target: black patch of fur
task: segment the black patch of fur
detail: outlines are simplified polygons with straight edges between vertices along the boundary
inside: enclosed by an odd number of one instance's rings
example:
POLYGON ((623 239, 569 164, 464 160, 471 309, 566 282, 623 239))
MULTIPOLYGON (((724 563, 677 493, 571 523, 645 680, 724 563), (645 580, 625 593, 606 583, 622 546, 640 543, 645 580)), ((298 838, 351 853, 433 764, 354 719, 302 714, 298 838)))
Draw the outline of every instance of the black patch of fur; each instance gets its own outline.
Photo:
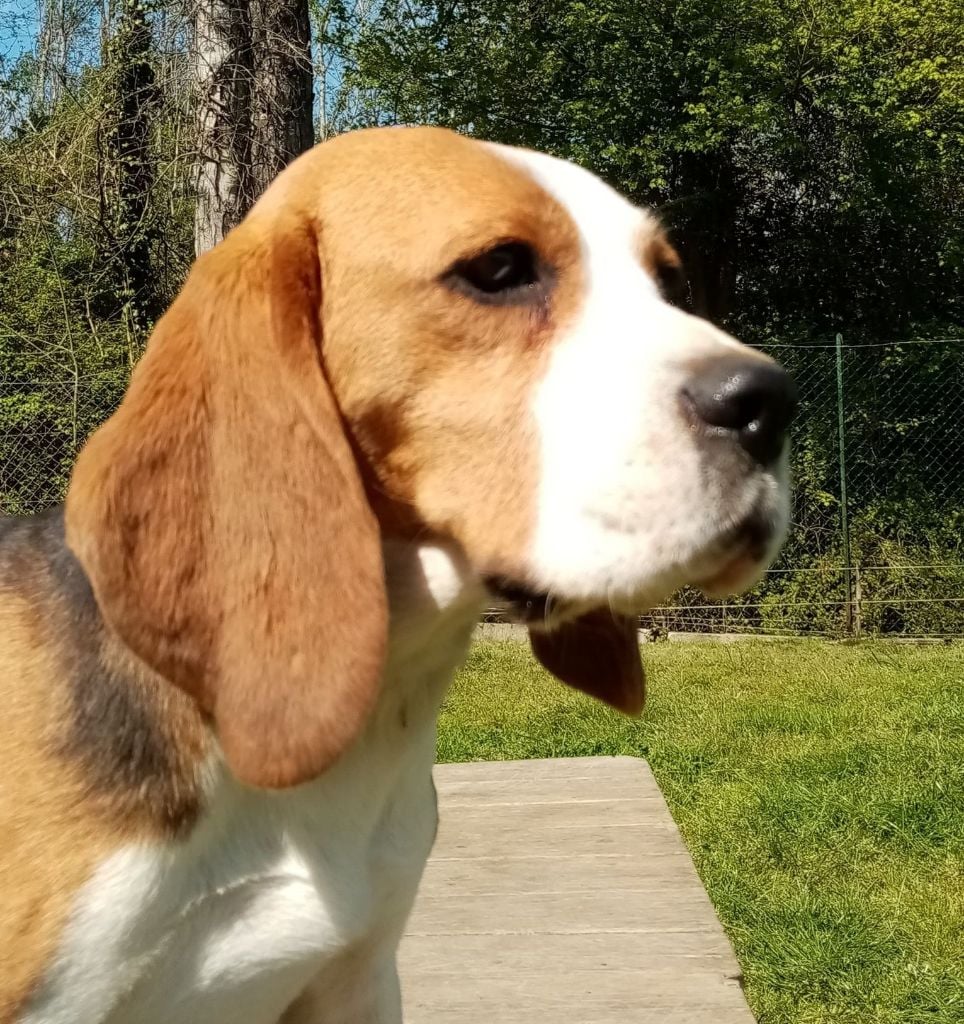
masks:
POLYGON ((172 723, 181 724, 194 742, 202 729, 196 711, 188 698, 133 657, 107 629, 83 569, 65 543, 62 508, 24 519, 0 519, 0 588, 17 591, 36 607, 44 624, 45 644, 55 651, 63 669, 70 712, 56 753, 79 761, 95 796, 103 798, 115 813, 145 817, 171 834, 189 830, 199 811, 199 795, 193 758, 179 747, 186 737, 174 734, 172 723))

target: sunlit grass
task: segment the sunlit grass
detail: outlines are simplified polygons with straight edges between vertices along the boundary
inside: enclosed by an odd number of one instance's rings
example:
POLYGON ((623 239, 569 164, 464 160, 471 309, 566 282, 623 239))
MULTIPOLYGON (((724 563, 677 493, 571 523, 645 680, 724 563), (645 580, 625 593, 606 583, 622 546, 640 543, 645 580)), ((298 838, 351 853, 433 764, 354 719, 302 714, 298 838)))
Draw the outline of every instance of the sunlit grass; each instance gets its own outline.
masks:
POLYGON ((851 646, 819 643, 651 645, 644 648, 651 694, 643 720, 628 721, 552 681, 535 665, 524 643, 492 641, 477 645, 443 709, 439 738, 440 761, 624 753, 648 758, 742 962, 749 999, 762 1024, 964 1022, 964 646, 912 647, 880 643, 851 646))

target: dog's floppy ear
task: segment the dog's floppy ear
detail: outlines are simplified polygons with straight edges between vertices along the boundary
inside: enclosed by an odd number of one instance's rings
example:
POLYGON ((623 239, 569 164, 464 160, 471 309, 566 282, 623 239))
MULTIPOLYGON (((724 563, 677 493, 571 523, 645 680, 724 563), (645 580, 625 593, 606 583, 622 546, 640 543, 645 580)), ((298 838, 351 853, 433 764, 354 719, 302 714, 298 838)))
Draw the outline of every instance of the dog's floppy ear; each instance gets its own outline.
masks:
POLYGON ((195 265, 181 294, 157 326, 120 409, 90 440, 78 459, 66 503, 68 542, 89 575, 101 612, 119 637, 156 671, 191 694, 212 719, 227 761, 237 777, 252 785, 281 788, 321 773, 358 735, 377 696, 387 635, 387 610, 379 532, 321 363, 321 280, 317 239, 311 226, 292 216, 265 225, 245 223, 195 265))
POLYGON ((607 610, 597 610, 548 630, 530 629, 530 641, 534 654, 543 666, 562 681, 628 714, 638 714, 642 709, 645 697, 645 679, 640 655, 636 619, 615 614, 607 610))

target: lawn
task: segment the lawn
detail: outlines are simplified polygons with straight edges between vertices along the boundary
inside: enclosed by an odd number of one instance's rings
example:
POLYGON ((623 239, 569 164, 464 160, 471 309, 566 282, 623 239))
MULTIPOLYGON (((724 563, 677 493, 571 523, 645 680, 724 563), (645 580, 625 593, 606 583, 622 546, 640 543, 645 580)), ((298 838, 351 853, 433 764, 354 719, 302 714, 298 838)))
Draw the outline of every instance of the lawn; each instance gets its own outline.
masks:
POLYGON ((648 758, 743 965, 749 1001, 762 1024, 964 1022, 964 645, 915 647, 878 642, 853 646, 804 641, 774 644, 657 644, 644 647, 650 696, 642 721, 628 721, 552 681, 535 665, 524 643, 491 641, 477 645, 446 702, 440 722, 439 760, 447 761, 630 753, 648 758))

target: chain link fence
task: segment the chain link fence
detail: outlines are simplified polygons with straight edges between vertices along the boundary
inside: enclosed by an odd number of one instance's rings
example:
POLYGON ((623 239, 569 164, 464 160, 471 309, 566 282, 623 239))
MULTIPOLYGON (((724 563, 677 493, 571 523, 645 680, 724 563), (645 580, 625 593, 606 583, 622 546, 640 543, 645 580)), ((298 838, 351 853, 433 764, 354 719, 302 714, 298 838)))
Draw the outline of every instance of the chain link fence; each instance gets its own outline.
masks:
POLYGON ((76 376, 65 373, 33 380, 0 378, 0 512, 7 514, 26 514, 39 511, 62 500, 76 454, 86 437, 116 407, 125 388, 128 374, 124 366, 112 371, 76 376))
MULTIPOLYGON (((709 602, 697 592, 685 591, 647 616, 643 624, 658 632, 750 632, 836 636, 887 635, 915 637, 964 637, 964 338, 850 345, 843 339, 824 344, 774 345, 768 349, 795 374, 803 406, 793 435, 794 502, 790 538, 779 560, 756 589, 737 599, 709 602)), ((36 379, 0 379, 0 512, 21 514, 36 511, 61 500, 76 452, 89 432, 108 415, 123 393, 128 373, 127 363, 85 374, 72 371, 70 359, 57 358, 58 371, 44 375, 40 358, 36 379)))

